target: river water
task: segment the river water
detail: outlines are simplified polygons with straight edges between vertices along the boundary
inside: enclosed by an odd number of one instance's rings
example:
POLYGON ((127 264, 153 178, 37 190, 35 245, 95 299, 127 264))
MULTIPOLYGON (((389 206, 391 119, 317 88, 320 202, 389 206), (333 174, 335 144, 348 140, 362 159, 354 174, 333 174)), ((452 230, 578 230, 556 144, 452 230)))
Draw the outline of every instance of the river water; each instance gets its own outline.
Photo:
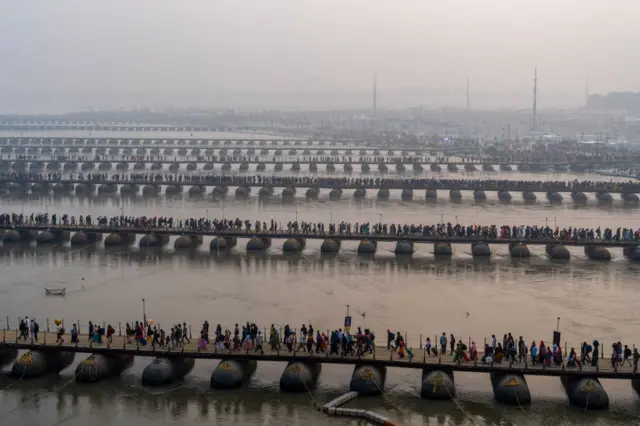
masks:
MULTIPOLYGON (((47 319, 64 318, 66 323, 94 321, 116 323, 142 318, 141 298, 145 298, 147 316, 162 325, 185 321, 197 330, 204 319, 214 324, 253 321, 265 326, 313 324, 320 329, 340 327, 348 303, 355 325, 370 327, 383 341, 387 327, 406 333, 409 346, 418 346, 422 338, 444 332, 482 344, 485 338, 510 332, 527 340, 550 340, 559 316, 562 339, 577 348, 580 341, 599 339, 607 351, 613 339, 634 345, 639 320, 633 309, 640 301, 637 279, 640 269, 614 250, 611 263, 588 262, 580 248, 571 248, 572 258, 568 263, 550 263, 541 247, 531 247, 532 258, 524 261, 510 260, 505 247, 496 246, 491 260, 473 260, 468 246, 454 244, 451 260, 434 259, 431 246, 420 245, 412 259, 394 257, 392 244, 381 244, 375 258, 357 256, 355 242, 346 242, 338 256, 322 256, 319 240, 309 241, 302 255, 284 255, 277 240, 266 254, 247 254, 242 240, 231 254, 209 253, 207 238, 200 249, 184 252, 173 250, 173 241, 161 250, 142 250, 136 247, 118 249, 26 246, 0 249, 0 323, 14 327, 19 316, 34 315, 45 329, 47 319), (67 287, 67 297, 45 297, 43 287, 67 287)), ((221 392, 209 390, 209 377, 217 362, 200 360, 185 382, 162 389, 143 389, 139 377, 150 359, 140 358, 121 377, 89 386, 73 382, 75 363, 59 375, 22 383, 0 376, 0 402, 0 424, 41 425, 131 425, 270 424, 341 425, 366 423, 328 417, 313 410, 311 396, 283 394, 277 389, 283 363, 261 363, 247 390, 221 392)), ((460 206, 449 202, 444 193, 436 205, 422 201, 402 202, 394 190, 388 202, 377 202, 372 191, 364 202, 355 202, 347 192, 342 202, 330 202, 325 193, 318 202, 306 202, 302 196, 292 205, 246 201, 181 198, 123 199, 118 197, 81 199, 76 197, 2 198, 3 212, 38 212, 104 215, 170 215, 177 218, 216 217, 286 221, 380 221, 402 223, 434 223, 442 220, 467 224, 520 224, 637 227, 637 210, 623 207, 619 199, 608 209, 597 207, 592 195, 590 205, 577 208, 567 199, 561 206, 550 206, 540 193, 537 205, 524 205, 514 193, 514 204, 504 207, 491 192, 485 205, 475 205, 469 192, 460 206)), ((533 403, 523 410, 494 403, 487 374, 456 374, 457 401, 435 402, 420 399, 420 372, 413 370, 389 369, 385 397, 356 399, 347 406, 372 409, 405 425, 464 424, 624 425, 638 423, 639 401, 628 381, 603 380, 612 402, 606 412, 587 412, 570 406, 558 378, 528 377, 533 403)), ((319 403, 328 401, 348 388, 351 367, 326 365, 313 396, 319 403)), ((595 175, 491 174, 516 179, 603 179, 595 175)))

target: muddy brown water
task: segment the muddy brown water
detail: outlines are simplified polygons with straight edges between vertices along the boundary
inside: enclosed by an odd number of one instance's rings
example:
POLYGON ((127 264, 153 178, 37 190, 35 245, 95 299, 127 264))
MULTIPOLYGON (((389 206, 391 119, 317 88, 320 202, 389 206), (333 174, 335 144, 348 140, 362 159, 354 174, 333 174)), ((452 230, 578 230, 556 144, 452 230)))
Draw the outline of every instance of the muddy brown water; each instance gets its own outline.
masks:
MULTIPOLYGON (((613 261, 606 263, 588 261, 580 248, 570 248, 572 260, 554 264, 546 258, 543 247, 531 247, 532 258, 524 261, 509 259, 506 247, 495 247, 491 260, 473 260, 468 246, 454 245, 452 259, 434 259, 431 246, 421 244, 412 258, 395 258, 392 244, 381 244, 374 258, 356 255, 357 243, 346 243, 338 256, 322 256, 319 241, 310 241, 301 255, 284 255, 277 240, 266 254, 247 254, 242 239, 232 253, 209 253, 207 238, 198 250, 180 252, 173 249, 173 240, 161 250, 142 250, 136 247, 109 249, 103 247, 35 246, 0 247, 0 322, 14 324, 19 316, 35 316, 43 327, 47 318, 117 323, 142 317, 141 299, 145 297, 147 316, 162 325, 186 320, 196 330, 204 319, 229 326, 236 322, 255 321, 264 326, 310 323, 321 329, 340 327, 348 303, 355 324, 372 328, 382 341, 387 327, 408 334, 409 346, 417 346, 421 336, 449 333, 481 343, 493 333, 523 335, 527 341, 550 340, 559 316, 562 339, 577 348, 581 340, 599 339, 607 349, 614 339, 627 344, 640 344, 636 307, 640 301, 640 265, 627 261, 619 250, 612 250, 613 261), (67 297, 45 297, 43 287, 67 287, 67 297)), ((277 383, 285 364, 262 362, 247 389, 225 392, 209 390, 209 377, 217 362, 200 360, 186 380, 163 389, 144 389, 139 376, 150 359, 140 358, 120 377, 97 384, 76 384, 73 380, 75 366, 83 357, 59 375, 21 383, 2 375, 0 384, 0 424, 41 425, 153 425, 248 424, 299 425, 364 424, 353 420, 329 418, 313 410, 310 395, 281 394, 277 383)), ((402 223, 431 223, 440 222, 599 226, 637 226, 637 211, 616 203, 607 210, 596 206, 594 198, 588 207, 574 207, 568 199, 561 206, 549 206, 540 194, 536 205, 500 205, 492 194, 485 205, 474 205, 470 196, 459 206, 443 198, 433 205, 416 200, 407 204, 393 191, 389 202, 377 202, 373 196, 361 203, 347 197, 341 202, 297 200, 295 204, 261 203, 254 198, 246 201, 179 198, 129 199, 113 198, 2 198, 3 212, 38 212, 104 215, 171 215, 175 217, 219 217, 287 221, 296 219, 314 221, 379 221, 402 223)), ((611 400, 611 408, 603 412, 585 412, 569 405, 559 379, 528 377, 533 403, 524 410, 494 403, 488 376, 480 374, 456 374, 457 402, 434 402, 420 399, 420 372, 413 370, 389 369, 385 397, 357 398, 347 406, 372 409, 406 425, 527 425, 624 425, 638 423, 640 400, 627 381, 603 380, 611 400)), ((313 397, 323 403, 348 389, 351 367, 326 365, 313 397)))

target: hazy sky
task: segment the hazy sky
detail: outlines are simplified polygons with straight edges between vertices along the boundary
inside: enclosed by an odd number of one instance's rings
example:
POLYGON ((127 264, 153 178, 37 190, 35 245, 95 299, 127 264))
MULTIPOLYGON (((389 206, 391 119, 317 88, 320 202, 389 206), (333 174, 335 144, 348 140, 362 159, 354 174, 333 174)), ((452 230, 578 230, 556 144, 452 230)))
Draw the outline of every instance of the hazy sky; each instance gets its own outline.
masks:
POLYGON ((534 65, 538 66, 541 96, 552 93, 582 96, 587 75, 592 91, 640 90, 640 58, 634 53, 640 44, 640 2, 635 0, 311 0, 124 0, 94 1, 80 0, 0 1, 0 92, 28 93, 129 93, 184 94, 224 90, 311 91, 369 91, 376 70, 380 92, 416 87, 427 89, 463 89, 468 74, 473 90, 493 93, 530 92, 534 65))

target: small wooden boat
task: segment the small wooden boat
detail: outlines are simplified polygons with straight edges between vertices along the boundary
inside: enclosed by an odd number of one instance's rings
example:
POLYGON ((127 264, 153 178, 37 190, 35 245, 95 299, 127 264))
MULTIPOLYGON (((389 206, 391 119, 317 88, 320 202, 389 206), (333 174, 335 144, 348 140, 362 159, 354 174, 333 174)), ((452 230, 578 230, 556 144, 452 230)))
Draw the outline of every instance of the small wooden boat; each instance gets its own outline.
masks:
POLYGON ((64 288, 56 288, 58 289, 50 288, 45 288, 45 294, 48 295, 64 296, 67 288, 66 287, 64 288))

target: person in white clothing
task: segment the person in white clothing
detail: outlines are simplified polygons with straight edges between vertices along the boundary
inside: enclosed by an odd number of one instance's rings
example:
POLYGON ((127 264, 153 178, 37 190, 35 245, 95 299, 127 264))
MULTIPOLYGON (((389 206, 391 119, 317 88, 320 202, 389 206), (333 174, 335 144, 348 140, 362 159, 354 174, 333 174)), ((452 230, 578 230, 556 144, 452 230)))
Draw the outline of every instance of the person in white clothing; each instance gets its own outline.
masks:
POLYGON ((264 354, 263 347, 262 349, 263 341, 263 337, 261 332, 259 331, 256 339, 256 343, 255 352, 260 351, 261 354, 264 354))
POLYGON ((299 350, 305 351, 305 345, 307 336, 306 333, 306 328, 305 330, 301 330, 299 333, 299 339, 298 344, 297 351, 301 351, 299 350))

